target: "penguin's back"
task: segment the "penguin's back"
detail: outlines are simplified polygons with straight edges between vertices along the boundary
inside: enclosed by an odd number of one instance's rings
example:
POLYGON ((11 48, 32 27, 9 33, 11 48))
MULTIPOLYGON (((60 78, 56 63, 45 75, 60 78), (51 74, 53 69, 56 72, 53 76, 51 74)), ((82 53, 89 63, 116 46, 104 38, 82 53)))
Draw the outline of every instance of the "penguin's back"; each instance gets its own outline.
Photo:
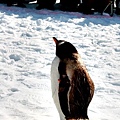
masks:
POLYGON ((89 104, 92 99, 94 92, 94 85, 92 80, 89 75, 87 70, 83 62, 82 61, 81 56, 80 58, 79 54, 74 54, 74 59, 70 59, 68 58, 63 61, 66 63, 66 73, 70 81, 69 98, 68 98, 69 100, 68 105, 69 103, 70 112, 72 117, 74 118, 78 117, 76 118, 88 118, 87 113, 87 109, 89 104))

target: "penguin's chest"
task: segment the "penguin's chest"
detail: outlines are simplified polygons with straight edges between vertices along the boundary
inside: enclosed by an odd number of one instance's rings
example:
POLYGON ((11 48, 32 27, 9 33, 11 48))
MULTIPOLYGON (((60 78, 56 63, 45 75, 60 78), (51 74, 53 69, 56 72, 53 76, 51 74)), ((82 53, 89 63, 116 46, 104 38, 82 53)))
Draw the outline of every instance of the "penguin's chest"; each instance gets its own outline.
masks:
POLYGON ((59 74, 58 69, 59 63, 60 61, 58 57, 55 57, 52 63, 51 68, 51 82, 52 94, 53 98, 58 89, 59 85, 59 84, 58 80, 60 75, 59 74))
POLYGON ((60 77, 58 70, 58 68, 60 61, 58 57, 55 57, 52 63, 51 68, 51 82, 52 96, 55 104, 60 116, 60 120, 65 120, 65 117, 61 109, 59 98, 58 94, 59 92, 59 81, 58 81, 60 77))

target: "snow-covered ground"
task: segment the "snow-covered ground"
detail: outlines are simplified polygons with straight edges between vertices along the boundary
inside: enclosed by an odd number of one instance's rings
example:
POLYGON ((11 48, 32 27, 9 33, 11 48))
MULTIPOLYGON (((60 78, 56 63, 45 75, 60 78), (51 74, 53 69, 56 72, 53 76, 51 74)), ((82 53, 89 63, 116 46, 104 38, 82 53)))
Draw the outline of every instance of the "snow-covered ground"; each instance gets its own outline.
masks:
POLYGON ((52 61, 55 56, 55 45, 51 37, 55 37, 59 39, 64 39, 74 44, 81 55, 85 63, 90 75, 93 80, 95 84, 95 93, 92 101, 89 107, 88 113, 90 120, 120 120, 120 17, 115 16, 111 18, 107 15, 99 16, 101 15, 84 15, 80 13, 74 13, 58 11, 43 10, 27 9, 28 8, 7 7, 4 5, 0 5, 0 120, 59 120, 58 114, 52 99, 51 91, 50 70, 52 61))

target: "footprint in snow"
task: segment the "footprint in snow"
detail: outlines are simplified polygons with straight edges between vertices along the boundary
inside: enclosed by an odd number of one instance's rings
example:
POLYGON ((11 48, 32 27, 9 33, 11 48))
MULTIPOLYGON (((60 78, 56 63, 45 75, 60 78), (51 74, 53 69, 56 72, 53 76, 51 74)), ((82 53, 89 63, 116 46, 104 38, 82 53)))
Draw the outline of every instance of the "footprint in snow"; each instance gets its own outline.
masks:
POLYGON ((12 54, 9 56, 9 58, 15 60, 13 61, 18 61, 22 58, 21 57, 20 55, 12 54))
POLYGON ((16 88, 11 88, 10 90, 13 92, 15 92, 20 91, 16 88))

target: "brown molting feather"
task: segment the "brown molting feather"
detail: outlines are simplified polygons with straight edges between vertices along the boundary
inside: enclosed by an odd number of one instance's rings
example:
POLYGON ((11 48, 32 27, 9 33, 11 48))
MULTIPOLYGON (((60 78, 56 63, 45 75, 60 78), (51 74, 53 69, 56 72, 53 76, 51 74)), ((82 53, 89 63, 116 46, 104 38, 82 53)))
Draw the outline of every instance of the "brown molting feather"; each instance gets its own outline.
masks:
POLYGON ((91 79, 85 66, 82 61, 81 57, 77 54, 73 54, 73 55, 72 59, 67 58, 63 60, 66 64, 66 73, 70 81, 69 103, 70 108, 71 118, 77 118, 86 119, 88 118, 87 113, 87 109, 89 104, 92 99, 94 92, 94 85, 92 79, 91 79))
POLYGON ((80 56, 80 55, 75 53, 74 55, 73 53, 72 59, 66 58, 62 61, 66 64, 66 72, 70 80, 72 79, 73 74, 74 70, 85 68, 85 66, 80 56))

